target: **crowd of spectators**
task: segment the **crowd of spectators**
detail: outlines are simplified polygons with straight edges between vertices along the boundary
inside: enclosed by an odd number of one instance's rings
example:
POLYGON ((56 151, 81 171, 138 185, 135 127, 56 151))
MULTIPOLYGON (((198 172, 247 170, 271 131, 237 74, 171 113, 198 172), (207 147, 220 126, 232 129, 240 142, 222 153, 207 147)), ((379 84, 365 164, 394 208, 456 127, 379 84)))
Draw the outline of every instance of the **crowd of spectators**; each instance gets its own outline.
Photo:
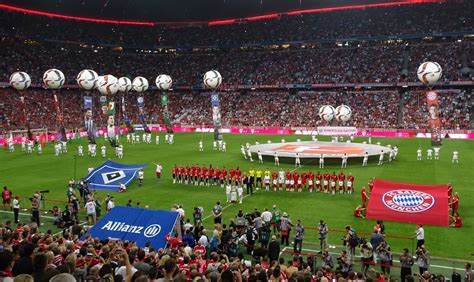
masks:
MULTIPOLYGON (((398 91, 387 90, 369 91, 333 92, 303 91, 293 94, 283 91, 220 92, 221 117, 223 126, 309 128, 330 124, 352 126, 359 128, 414 129, 426 129, 428 125, 428 115, 426 107, 426 97, 422 91, 409 91, 401 95, 398 91), (352 110, 352 118, 344 123, 335 121, 328 123, 322 120, 317 112, 322 105, 331 105, 335 107, 342 104, 348 105, 352 110)), ((170 93, 168 108, 173 126, 213 126, 209 93, 170 93)), ((441 111, 440 116, 443 129, 461 130, 470 128, 470 107, 471 95, 464 91, 442 91, 439 96, 441 111)), ((53 92, 48 90, 30 89, 25 94, 26 107, 31 128, 46 128, 53 131, 57 129, 55 109, 53 105, 53 92)), ((9 129, 26 129, 19 94, 10 89, 0 89, 0 106, 4 109, 0 115, 1 122, 9 129)), ((60 104, 66 129, 83 128, 82 92, 78 90, 61 90, 59 94, 60 104)), ((144 94, 146 119, 149 124, 163 124, 163 112, 160 102, 160 95, 151 91, 144 94)), ((127 117, 134 123, 139 123, 137 100, 138 94, 130 93, 125 96, 127 117)), ((102 112, 98 95, 94 93, 94 118, 96 126, 105 126, 107 117, 102 112)), ((120 96, 116 96, 117 109, 116 120, 122 121, 120 96)))
POLYGON ((199 86, 202 82, 202 75, 207 70, 216 69, 223 75, 223 84, 254 85, 317 84, 326 83, 395 83, 400 81, 417 82, 416 71, 420 63, 427 60, 439 62, 443 69, 443 80, 448 81, 471 80, 470 67, 474 59, 469 43, 461 42, 426 44, 420 41, 409 46, 409 51, 405 52, 408 47, 404 45, 394 44, 354 47, 336 47, 332 46, 313 48, 290 49, 275 51, 266 50, 258 51, 235 51, 219 53, 193 54, 156 54, 121 52, 116 52, 109 50, 94 50, 73 45, 44 43, 30 44, 7 38, 0 42, 4 60, 0 61, 0 80, 7 82, 10 74, 19 70, 29 73, 35 83, 41 83, 43 72, 50 68, 57 68, 64 72, 67 84, 75 84, 75 78, 82 69, 93 69, 100 74, 112 74, 118 77, 123 76, 133 77, 144 76, 152 83, 157 75, 163 73, 169 74, 173 78, 175 86, 199 86))
POLYGON ((256 44, 308 40, 321 40, 357 37, 394 36, 406 34, 430 34, 444 32, 474 31, 474 23, 470 11, 474 10, 474 4, 468 0, 450 0, 437 3, 429 3, 360 9, 343 10, 330 12, 285 16, 257 21, 249 21, 238 24, 210 26, 205 25, 176 28, 162 25, 152 26, 122 26, 62 20, 5 11, 1 11, 0 22, 0 33, 24 37, 45 38, 57 40, 68 40, 92 44, 100 43, 105 44, 137 46, 175 46, 187 47, 191 46, 256 44), (64 32, 71 29, 75 32, 64 32))
MULTIPOLYGON (((0 278, 4 281, 130 281, 304 281, 391 281, 390 277, 398 277, 398 270, 391 269, 395 256, 401 260, 403 281, 414 281, 414 275, 418 275, 418 271, 412 272, 412 267, 418 265, 420 281, 446 281, 442 275, 435 275, 430 272, 429 253, 425 245, 419 245, 413 258, 406 248, 400 255, 391 250, 383 223, 379 222, 374 226, 373 233, 366 239, 358 237, 354 228, 346 226, 343 238, 345 246, 340 253, 329 252, 327 238, 329 228, 323 219, 314 229, 318 234, 321 249, 319 253, 309 254, 301 253, 301 245, 305 239, 305 225, 299 220, 295 220, 276 206, 271 210, 267 208, 245 212, 241 209, 228 224, 222 222, 222 208, 218 201, 213 209, 214 225, 213 230, 206 230, 202 223, 202 209, 195 207, 191 217, 180 204, 171 209, 180 214, 182 238, 177 232, 166 236, 168 242, 165 248, 156 249, 149 243, 139 248, 134 242, 111 239, 100 240, 87 234, 83 237, 85 230, 76 223, 59 234, 52 234, 51 230, 42 233, 36 223, 12 225, 10 221, 1 224, 0 278), (289 236, 294 242, 294 252, 287 250, 289 236)), ((465 273, 471 275, 471 265, 466 262, 465 273)))

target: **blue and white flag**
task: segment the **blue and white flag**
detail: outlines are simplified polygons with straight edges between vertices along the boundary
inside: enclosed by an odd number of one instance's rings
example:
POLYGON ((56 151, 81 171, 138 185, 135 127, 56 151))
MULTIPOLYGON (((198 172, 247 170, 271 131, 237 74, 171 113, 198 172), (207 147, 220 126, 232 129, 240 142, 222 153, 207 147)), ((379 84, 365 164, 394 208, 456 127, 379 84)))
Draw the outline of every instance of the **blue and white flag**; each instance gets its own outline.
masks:
POLYGON ((98 190, 102 190, 119 191, 120 182, 126 186, 135 178, 139 170, 149 165, 146 164, 130 165, 117 163, 109 160, 104 163, 98 167, 93 170, 85 179, 91 189, 98 190))
POLYGON ((93 105, 92 96, 85 96, 83 97, 84 103, 84 108, 85 110, 92 109, 93 105))
POLYGON ((178 217, 178 212, 127 207, 117 206, 112 209, 98 222, 88 231, 92 238, 98 238, 102 240, 106 239, 110 239, 134 241, 141 248, 145 247, 146 243, 150 242, 151 246, 158 250, 165 247, 167 243, 167 235, 171 234, 176 224, 179 224, 178 217))

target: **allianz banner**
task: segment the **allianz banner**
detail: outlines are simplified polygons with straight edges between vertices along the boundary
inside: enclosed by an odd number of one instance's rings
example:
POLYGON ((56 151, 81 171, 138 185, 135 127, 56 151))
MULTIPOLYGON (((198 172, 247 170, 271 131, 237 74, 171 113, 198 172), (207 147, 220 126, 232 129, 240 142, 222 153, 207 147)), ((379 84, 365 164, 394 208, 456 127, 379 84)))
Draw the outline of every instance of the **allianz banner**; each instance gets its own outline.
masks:
POLYGON ((144 247, 148 241, 155 249, 164 248, 168 242, 166 238, 172 231, 176 224, 179 224, 178 217, 178 212, 145 209, 120 206, 116 206, 91 228, 88 232, 93 238, 123 240, 134 241, 140 247, 144 247))

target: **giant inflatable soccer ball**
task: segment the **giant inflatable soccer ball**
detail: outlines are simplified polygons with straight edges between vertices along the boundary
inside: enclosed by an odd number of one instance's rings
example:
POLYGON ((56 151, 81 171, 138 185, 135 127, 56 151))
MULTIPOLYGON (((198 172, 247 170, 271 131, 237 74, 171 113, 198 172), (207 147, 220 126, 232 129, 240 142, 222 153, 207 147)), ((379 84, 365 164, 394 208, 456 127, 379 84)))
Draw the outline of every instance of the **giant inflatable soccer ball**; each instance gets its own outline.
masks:
POLYGON ((335 108, 330 105, 323 105, 319 110, 319 114, 320 118, 328 122, 332 120, 334 118, 335 112, 335 108))
POLYGON ((120 77, 118 80, 118 87, 120 92, 125 92, 123 93, 129 92, 132 88, 132 84, 131 80, 127 77, 120 77))
POLYGON ((338 121, 346 122, 347 121, 351 118, 352 112, 351 108, 349 106, 345 105, 341 105, 335 108, 335 116, 338 121))
POLYGON ((85 90, 91 90, 96 88, 97 86, 98 78, 98 74, 93 70, 87 69, 83 69, 78 75, 76 79, 76 81, 79 87, 85 90))
POLYGON ((21 72, 16 72, 11 75, 9 81, 11 86, 17 90, 24 90, 28 88, 31 84, 31 79, 29 75, 25 72, 23 72, 19 71, 21 72))
POLYGON ((163 90, 168 90, 171 88, 172 84, 172 78, 168 75, 165 74, 161 74, 156 78, 155 83, 158 89, 163 90))
POLYGON ((434 62, 423 62, 419 67, 417 73, 418 79, 423 83, 427 85, 431 85, 437 82, 441 78, 442 74, 442 69, 440 65, 438 63, 434 62))
POLYGON ((211 89, 215 89, 219 87, 222 82, 222 78, 221 74, 217 71, 216 70, 212 70, 207 72, 206 72, 203 78, 204 85, 208 88, 211 89))
POLYGON ((132 87, 134 91, 139 92, 144 92, 148 89, 149 85, 148 81, 146 78, 139 76, 135 78, 134 78, 132 83, 132 87))
POLYGON ((118 80, 115 76, 111 75, 103 75, 105 76, 100 76, 98 79, 98 84, 97 88, 101 94, 106 95, 113 95, 117 93, 118 89, 118 80))
POLYGON ((64 85, 65 79, 64 73, 57 69, 49 69, 44 73, 43 77, 43 81, 46 88, 53 89, 58 89, 62 87, 64 85))

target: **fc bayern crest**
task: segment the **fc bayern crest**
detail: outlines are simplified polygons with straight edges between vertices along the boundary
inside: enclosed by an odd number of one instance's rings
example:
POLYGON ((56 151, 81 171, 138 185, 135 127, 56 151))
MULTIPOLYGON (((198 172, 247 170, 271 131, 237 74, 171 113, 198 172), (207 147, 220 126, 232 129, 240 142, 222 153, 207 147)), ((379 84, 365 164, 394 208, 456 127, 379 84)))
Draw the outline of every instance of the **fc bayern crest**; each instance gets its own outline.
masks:
POLYGON ((435 203, 435 198, 431 195, 427 193, 419 191, 406 189, 397 189, 399 190, 394 190, 384 193, 382 197, 382 200, 385 206, 390 209, 398 212, 407 213, 418 213, 426 211, 433 207, 435 203))
POLYGON ((428 92, 427 96, 428 100, 432 101, 436 100, 438 95, 437 94, 437 93, 433 91, 429 91, 431 92, 428 92))

